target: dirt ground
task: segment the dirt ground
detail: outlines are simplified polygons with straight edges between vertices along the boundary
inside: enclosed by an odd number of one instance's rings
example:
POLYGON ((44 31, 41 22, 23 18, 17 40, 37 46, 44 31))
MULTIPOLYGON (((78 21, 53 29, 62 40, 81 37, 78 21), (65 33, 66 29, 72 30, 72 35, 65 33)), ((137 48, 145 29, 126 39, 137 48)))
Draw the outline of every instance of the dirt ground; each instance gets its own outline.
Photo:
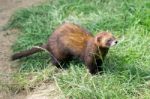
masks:
MULTIPOLYGON (((15 10, 23 7, 23 8, 38 4, 44 1, 45 0, 0 0, 0 83, 9 83, 11 75, 15 70, 16 69, 12 69, 12 65, 16 65, 18 64, 11 61, 10 62, 10 58, 12 54, 12 52, 11 47, 17 38, 18 34, 18 30, 8 30, 4 31, 2 28, 8 21, 10 17, 15 10)), ((32 93, 28 94, 23 93, 23 92, 16 95, 9 95, 4 92, 0 92, 0 99, 58 99, 59 95, 57 95, 56 89, 57 89, 55 84, 51 83, 53 84, 45 85, 43 85, 34 91, 32 93)))

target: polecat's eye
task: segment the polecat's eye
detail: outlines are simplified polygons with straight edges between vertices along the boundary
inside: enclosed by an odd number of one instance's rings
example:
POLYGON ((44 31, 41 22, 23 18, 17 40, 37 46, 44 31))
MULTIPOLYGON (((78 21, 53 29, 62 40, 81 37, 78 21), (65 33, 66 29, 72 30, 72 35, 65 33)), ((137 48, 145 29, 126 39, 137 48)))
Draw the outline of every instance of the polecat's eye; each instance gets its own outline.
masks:
POLYGON ((109 46, 111 45, 112 41, 112 39, 109 39, 106 41, 106 45, 109 46))
POLYGON ((112 39, 108 39, 107 42, 110 43, 111 43, 112 39))

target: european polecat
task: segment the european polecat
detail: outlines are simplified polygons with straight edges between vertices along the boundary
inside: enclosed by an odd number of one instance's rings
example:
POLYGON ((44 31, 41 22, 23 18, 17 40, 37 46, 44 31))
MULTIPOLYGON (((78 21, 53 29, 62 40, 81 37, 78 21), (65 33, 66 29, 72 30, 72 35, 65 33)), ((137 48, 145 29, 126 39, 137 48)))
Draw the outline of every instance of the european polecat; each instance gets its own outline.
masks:
POLYGON ((81 59, 84 62, 88 69, 91 74, 96 74, 97 72, 102 70, 101 66, 103 62, 103 60, 108 52, 110 46, 117 44, 117 40, 115 38, 111 33, 105 32, 99 33, 95 36, 94 36, 89 32, 83 28, 78 25, 70 23, 64 23, 55 30, 49 38, 48 41, 48 43, 43 45, 38 48, 39 47, 34 47, 28 50, 17 53, 12 56, 12 60, 15 60, 24 57, 28 56, 37 52, 42 51, 42 49, 46 49, 51 55, 52 59, 51 60, 54 66, 60 67, 63 62, 66 61, 70 61, 68 60, 74 57, 77 57, 81 59))

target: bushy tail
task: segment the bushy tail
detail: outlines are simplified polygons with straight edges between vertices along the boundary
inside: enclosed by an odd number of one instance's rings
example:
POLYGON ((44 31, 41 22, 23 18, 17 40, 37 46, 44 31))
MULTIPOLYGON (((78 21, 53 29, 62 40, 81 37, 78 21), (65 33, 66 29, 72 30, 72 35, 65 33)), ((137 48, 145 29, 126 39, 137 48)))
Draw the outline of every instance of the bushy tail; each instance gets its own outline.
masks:
POLYGON ((47 49, 47 45, 41 45, 43 46, 34 47, 28 50, 22 51, 18 53, 16 53, 13 55, 12 55, 11 59, 14 60, 19 59, 24 57, 29 56, 35 53, 46 50, 47 49))

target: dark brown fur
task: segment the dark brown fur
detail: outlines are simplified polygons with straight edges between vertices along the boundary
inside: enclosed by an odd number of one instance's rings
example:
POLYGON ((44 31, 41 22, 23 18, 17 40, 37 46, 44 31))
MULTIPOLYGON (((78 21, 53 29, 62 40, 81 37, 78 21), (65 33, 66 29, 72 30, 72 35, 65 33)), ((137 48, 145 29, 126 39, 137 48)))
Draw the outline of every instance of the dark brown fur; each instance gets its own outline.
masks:
MULTIPOLYGON (((106 46, 106 40, 111 38, 115 39, 114 38, 111 34, 106 32, 97 34, 98 35, 94 36, 89 32, 77 25, 69 23, 65 23, 63 24, 55 30, 49 38, 48 42, 46 45, 42 45, 41 47, 47 50, 51 54, 52 58, 52 63, 58 67, 62 64, 61 63, 73 57, 79 57, 85 64, 89 70, 90 73, 93 74, 97 73, 97 72, 102 70, 101 66, 104 58, 105 57, 107 53, 109 48, 107 47, 106 46)), ((26 51, 24 51, 17 53, 12 56, 12 60, 13 60, 28 56, 32 54, 43 50, 39 48, 33 48, 26 51)))

